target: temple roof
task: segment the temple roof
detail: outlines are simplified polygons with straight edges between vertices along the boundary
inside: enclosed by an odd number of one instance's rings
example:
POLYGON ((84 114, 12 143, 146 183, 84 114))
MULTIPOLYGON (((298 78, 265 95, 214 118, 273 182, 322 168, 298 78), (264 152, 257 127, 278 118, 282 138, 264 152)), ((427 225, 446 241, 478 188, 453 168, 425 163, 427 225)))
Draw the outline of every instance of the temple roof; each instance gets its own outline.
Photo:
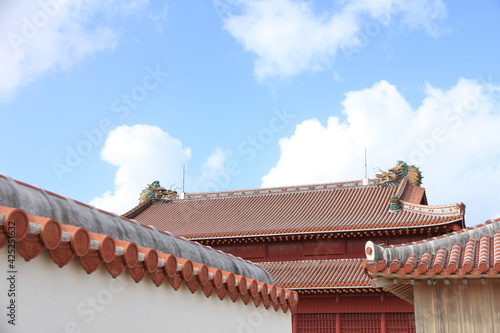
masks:
POLYGON ((436 237, 406 244, 383 246, 377 245, 370 241, 366 243, 365 250, 367 256, 362 265, 374 280, 374 286, 382 287, 411 302, 413 301, 412 284, 401 283, 401 280, 428 279, 489 278, 498 275, 500 271, 500 219, 487 221, 483 224, 436 237))
POLYGON ((372 288, 371 280, 365 273, 361 265, 363 258, 356 258, 352 259, 336 259, 314 260, 285 261, 269 262, 259 262, 273 277, 276 284, 281 287, 299 290, 304 289, 333 289, 356 288, 372 288))
POLYGON ((176 198, 172 200, 156 202, 149 199, 123 215, 161 230, 167 230, 190 239, 204 239, 249 237, 272 235, 331 232, 343 232, 435 226, 456 222, 463 224, 465 206, 461 203, 441 206, 428 206, 424 188, 408 184, 404 178, 398 186, 377 186, 379 180, 370 180, 368 185, 362 185, 361 181, 343 182, 234 191, 186 194, 183 199, 176 198), (389 199, 392 195, 400 199, 401 210, 394 212, 389 210, 389 199))

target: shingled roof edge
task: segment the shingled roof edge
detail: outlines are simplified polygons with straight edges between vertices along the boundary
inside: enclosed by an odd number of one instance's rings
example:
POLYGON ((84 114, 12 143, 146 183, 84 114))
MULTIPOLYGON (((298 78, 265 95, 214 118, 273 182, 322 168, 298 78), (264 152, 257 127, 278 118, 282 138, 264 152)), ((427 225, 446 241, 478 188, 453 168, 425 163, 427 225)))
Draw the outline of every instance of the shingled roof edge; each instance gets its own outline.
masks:
POLYGON ((89 232, 84 228, 65 225, 52 218, 30 215, 22 209, 0 206, 0 249, 11 244, 11 239, 15 240, 14 248, 26 261, 30 261, 45 252, 60 269, 68 264, 76 258, 85 272, 92 275, 102 264, 113 278, 118 278, 125 270, 136 283, 142 282, 147 274, 158 288, 167 281, 174 290, 178 290, 184 282, 192 294, 201 289, 207 298, 215 295, 222 300, 229 297, 235 303, 239 298, 247 305, 252 299, 254 306, 259 307, 262 303, 267 310, 271 306, 277 311, 280 307, 285 313, 290 309, 293 314, 296 310, 299 295, 295 292, 247 277, 224 271, 166 253, 160 253, 151 248, 138 247, 135 243, 121 241, 105 235, 89 232))
POLYGON ((486 230, 489 236, 493 237, 495 227, 500 231, 500 218, 489 220, 482 224, 463 229, 439 236, 405 244, 381 246, 369 241, 365 245, 365 251, 368 261, 377 261, 384 260, 391 263, 396 258, 404 262, 412 255, 421 256, 426 252, 441 248, 445 248, 449 252, 454 244, 458 243, 462 245, 466 244, 468 240, 473 239, 478 240, 483 235, 482 231, 486 230))
POLYGON ((458 222, 463 220, 463 217, 461 217, 456 219, 443 222, 423 225, 411 226, 389 227, 377 228, 355 229, 340 229, 336 230, 316 231, 299 231, 291 233, 258 234, 239 235, 229 236, 227 234, 217 237, 200 237, 196 235, 187 239, 194 241, 205 240, 230 239, 252 238, 254 237, 271 237, 305 235, 323 234, 344 233, 362 232, 369 231, 379 231, 396 230, 417 229, 435 227, 437 227, 458 222))
MULTIPOLYGON (((378 180, 373 178, 370 185, 363 185, 362 181, 352 181, 255 189, 251 190, 213 192, 193 194, 196 198, 175 199, 168 202, 160 202, 137 207, 128 212, 127 217, 133 217, 146 224, 151 224, 161 229, 169 229, 191 240, 212 242, 221 239, 233 239, 237 241, 241 239, 269 237, 287 237, 297 235, 309 235, 322 234, 385 231, 398 230, 412 228, 427 228, 452 223, 458 223, 460 228, 464 227, 465 204, 459 203, 431 206, 423 204, 421 199, 423 188, 419 191, 420 195, 400 198, 401 210, 391 210, 389 200, 394 194, 388 194, 386 199, 382 194, 389 191, 401 195, 408 187, 415 188, 405 179, 395 186, 377 186, 378 180), (292 214, 289 205, 301 198, 314 198, 319 202, 325 202, 338 208, 348 204, 342 201, 347 196, 341 193, 356 193, 353 200, 367 200, 365 207, 376 207, 377 216, 369 215, 372 220, 358 219, 356 226, 341 219, 336 221, 334 215, 330 214, 328 222, 321 225, 316 215, 310 217, 313 225, 299 223, 289 216, 286 221, 296 221, 290 224, 279 219, 287 214, 270 213, 283 210, 288 214, 292 214), (200 226, 213 225, 215 228, 195 228, 191 225, 181 224, 189 213, 194 216, 200 226), (258 227, 245 228, 239 225, 239 221, 248 221, 261 218, 258 227), (273 224, 264 222, 266 217, 268 222, 275 218, 279 223, 279 228, 274 228, 273 224), (373 226, 362 221, 377 221, 373 226), (227 228, 230 219, 233 219, 232 227, 227 228), (272 204, 276 209, 271 210, 267 207, 272 204), (223 208, 213 212, 213 207, 223 208), (369 201, 377 196, 377 202, 369 201), (260 206, 252 210, 247 210, 254 206, 260 206)), ((366 209, 361 213, 358 208, 356 214, 366 215, 366 209)), ((357 202, 356 207, 363 207, 362 202, 357 202)))
MULTIPOLYGON (((376 187, 379 181, 376 177, 375 179, 369 179, 369 185, 363 185, 362 180, 345 181, 324 183, 307 184, 261 188, 237 190, 225 191, 199 192, 191 193, 184 193, 184 198, 180 199, 178 195, 171 202, 214 199, 219 199, 235 197, 256 196, 260 195, 279 194, 299 192, 314 191, 329 190, 333 189, 360 188, 376 187)), ((140 203, 122 215, 123 216, 129 218, 133 218, 142 212, 141 207, 146 203, 145 209, 151 205, 152 201, 148 200, 147 202, 140 203)))
POLYGON ((15 180, 5 175, 0 175, 0 206, 16 208, 26 211, 33 215, 54 219, 63 224, 83 228, 91 232, 110 236, 121 241, 133 242, 142 247, 153 248, 160 252, 172 254, 180 258, 187 259, 204 264, 208 266, 231 272, 271 284, 274 284, 272 278, 260 265, 211 248, 175 235, 159 231, 155 228, 141 224, 136 221, 88 205, 23 182, 15 180))
POLYGON ((365 246, 366 259, 362 263, 365 273, 372 278, 373 286, 382 288, 413 304, 413 285, 418 281, 426 280, 429 285, 444 280, 444 284, 450 284, 450 280, 462 280, 465 285, 468 279, 476 280, 481 279, 481 285, 489 279, 498 279, 500 272, 500 218, 489 220, 484 223, 443 235, 405 244, 385 246, 376 245, 371 241, 367 242, 365 246))
POLYGON ((150 197, 149 199, 139 204, 133 208, 121 215, 122 216, 129 219, 132 219, 139 214, 149 207, 152 203, 153 201, 150 197))
POLYGON ((286 287, 286 289, 293 290, 341 290, 360 289, 365 289, 370 290, 379 289, 376 287, 359 285, 361 286, 354 286, 334 287, 286 287))

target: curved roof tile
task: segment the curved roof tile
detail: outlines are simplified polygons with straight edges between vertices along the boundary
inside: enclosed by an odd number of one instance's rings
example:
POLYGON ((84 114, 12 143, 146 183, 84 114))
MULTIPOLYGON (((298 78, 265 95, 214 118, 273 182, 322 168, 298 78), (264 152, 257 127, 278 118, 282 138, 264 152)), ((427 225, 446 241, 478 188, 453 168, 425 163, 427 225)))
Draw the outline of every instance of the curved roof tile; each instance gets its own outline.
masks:
POLYGON ((268 270, 275 280, 276 285, 285 288, 297 289, 324 288, 370 288, 372 287, 370 278, 365 274, 361 265, 363 258, 356 258, 354 259, 336 259, 314 260, 285 261, 269 262, 260 262, 261 265, 268 270))
POLYGON ((427 279, 430 285, 433 279, 450 279, 485 278, 500 277, 500 219, 486 221, 482 224, 440 236, 405 244, 386 246, 377 245, 370 241, 366 243, 365 250, 367 257, 361 265, 372 279, 372 285, 384 288, 410 303, 414 303, 413 288, 414 279, 427 279))
POLYGON ((159 252, 171 254, 179 258, 188 259, 214 268, 255 279, 266 283, 273 284, 271 276, 259 265, 194 242, 176 236, 170 232, 160 231, 153 227, 147 226, 135 221, 90 206, 36 187, 0 175, 0 206, 13 207, 28 212, 32 215, 56 220, 69 228, 78 227, 93 233, 110 236, 114 239, 135 244, 142 247, 154 249, 159 252))
POLYGON ((177 199, 167 202, 141 204, 124 215, 143 223, 153 225, 160 230, 169 230, 176 234, 193 239, 262 236, 276 234, 288 234, 312 232, 326 232, 401 228, 438 225, 458 221, 462 223, 464 216, 464 204, 457 204, 438 206, 426 206, 425 189, 413 186, 404 181, 398 186, 378 187, 376 180, 371 180, 369 185, 365 186, 358 181, 236 191, 186 194, 184 200, 177 199), (401 198, 402 208, 399 212, 389 212, 389 197, 397 195, 401 198))
POLYGON ((23 258, 28 261, 38 256, 46 249, 49 256, 60 268, 68 264, 75 258, 89 275, 103 265, 114 279, 126 270, 134 281, 140 283, 147 274, 158 288, 168 280, 171 287, 178 290, 184 282, 191 293, 195 293, 198 289, 202 289, 206 297, 217 295, 221 300, 229 296, 233 302, 240 299, 247 305, 251 299, 256 308, 262 303, 267 309, 271 306, 277 311, 280 307, 285 313, 290 309, 292 313, 296 311, 298 296, 296 292, 271 285, 264 282, 238 275, 186 259, 179 258, 171 254, 161 253, 151 248, 138 247, 135 243, 115 239, 109 236, 89 232, 84 228, 61 224, 55 219, 29 215, 22 209, 0 206, 0 248, 6 246, 11 238, 16 240, 16 249, 23 258))
POLYGON ((365 246, 367 257, 363 264, 369 274, 373 276, 381 276, 392 275, 402 278, 425 277, 430 278, 440 276, 444 277, 487 276, 498 275, 500 271, 500 219, 488 221, 482 224, 465 229, 440 236, 406 244, 386 246, 377 245, 370 241, 365 246))

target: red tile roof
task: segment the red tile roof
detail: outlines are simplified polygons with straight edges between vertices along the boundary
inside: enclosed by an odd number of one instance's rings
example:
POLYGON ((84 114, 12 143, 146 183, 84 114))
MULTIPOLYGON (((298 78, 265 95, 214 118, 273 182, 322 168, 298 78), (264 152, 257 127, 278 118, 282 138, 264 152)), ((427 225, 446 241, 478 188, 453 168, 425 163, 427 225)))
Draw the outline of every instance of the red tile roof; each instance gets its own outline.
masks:
POLYGON ((406 244, 383 247, 370 242, 366 243, 367 259, 363 264, 370 274, 382 273, 387 275, 416 277, 418 276, 433 277, 437 276, 448 277, 478 276, 497 275, 500 271, 500 218, 480 225, 444 235, 406 244))
POLYGON ((261 266, 200 244, 177 237, 140 224, 134 221, 92 207, 0 175, 0 248, 5 247, 11 239, 16 241, 16 250, 27 262, 45 252, 60 268, 77 259, 84 271, 90 275, 103 265, 112 277, 117 277, 126 271, 135 282, 141 282, 147 276, 159 287, 167 281, 170 286, 177 291, 184 283, 192 293, 201 289, 207 298, 216 295, 221 300, 229 297, 234 303, 240 298, 246 305, 251 301, 257 307, 262 304, 266 309, 270 308, 295 311, 298 299, 297 293, 274 285, 268 274, 261 266), (200 258, 204 260, 199 262, 167 252, 168 248, 195 258, 200 258), (89 229, 102 228, 106 233, 90 232, 89 229), (234 270, 224 270, 206 263, 213 263, 217 266, 232 268, 234 270), (59 222, 61 220, 70 221, 71 224, 59 222), (251 276, 263 277, 262 281, 251 276), (236 271, 249 274, 235 274, 236 271), (11 206, 4 206, 7 201, 11 206))
POLYGON ((167 230, 191 239, 200 239, 259 236, 263 235, 309 233, 316 232, 338 232, 380 229, 389 229, 439 225, 457 221, 463 224, 464 212, 464 204, 457 204, 438 206, 426 206, 425 189, 409 185, 405 178, 399 186, 387 187, 377 187, 377 180, 371 180, 369 185, 364 186, 358 181, 298 186, 222 192, 187 194, 183 200, 177 199, 163 203, 153 203, 149 201, 136 207, 124 215, 145 224, 152 225, 161 230, 167 230), (398 212, 389 212, 389 198, 396 195, 401 198, 402 210, 398 212))
POLYGON ((153 248, 160 252, 167 253, 225 271, 230 271, 236 274, 256 279, 273 285, 272 277, 259 265, 254 263, 214 249, 208 246, 204 246, 199 243, 190 241, 166 231, 159 231, 154 228, 106 211, 100 210, 88 205, 12 179, 8 177, 0 175, 0 206, 15 207, 28 212, 34 216, 48 217, 58 221, 63 225, 79 227, 94 233, 107 235, 117 240, 131 242, 146 248, 153 248))
POLYGON ((303 289, 328 289, 351 288, 372 288, 371 280, 365 273, 361 265, 363 259, 358 258, 354 259, 337 259, 315 260, 286 261, 270 262, 259 262, 272 276, 277 286, 298 290, 303 289))
POLYGON ((444 279, 483 278, 500 277, 500 219, 488 221, 482 224, 440 236, 406 244, 386 246, 377 245, 370 241, 366 243, 365 250, 367 257, 362 264, 368 274, 376 280, 377 278, 394 279, 395 285, 387 284, 384 288, 413 303, 413 295, 411 285, 397 284, 397 280, 428 279, 444 279))
POLYGON ((126 270, 135 282, 141 282, 147 274, 158 288, 167 281, 171 287, 178 290, 184 282, 193 294, 200 288, 207 297, 217 295, 221 300, 229 296, 233 302, 240 298, 246 305, 251 300, 256 307, 262 304, 267 308, 271 306, 277 311, 280 307, 285 313, 289 308, 293 313, 296 308, 298 297, 296 292, 228 272, 213 268, 168 254, 158 252, 154 249, 140 247, 131 242, 121 241, 105 235, 88 232, 86 229, 62 224, 53 219, 29 215, 24 211, 19 209, 0 206, 0 216, 2 216, 0 227, 0 248, 5 247, 11 238, 15 239, 17 252, 27 261, 34 259, 46 250, 51 259, 61 268, 74 259, 78 260, 84 271, 90 274, 97 270, 100 266, 104 266, 112 277, 116 278, 126 270))
MULTIPOLYGON (((403 189, 400 195, 400 200, 410 203, 417 203, 427 205, 427 199, 425 193, 425 189, 422 187, 409 185, 405 187, 403 183, 402 189, 403 187, 403 189)), ((405 178, 404 182, 408 182, 405 178)))

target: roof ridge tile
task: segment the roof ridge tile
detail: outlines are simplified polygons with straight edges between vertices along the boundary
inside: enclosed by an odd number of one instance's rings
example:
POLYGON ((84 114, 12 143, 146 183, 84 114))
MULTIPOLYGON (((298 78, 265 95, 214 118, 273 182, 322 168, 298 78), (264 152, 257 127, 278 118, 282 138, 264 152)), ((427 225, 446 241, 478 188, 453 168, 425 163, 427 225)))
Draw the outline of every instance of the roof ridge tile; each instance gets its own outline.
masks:
POLYGON ((478 277, 491 276, 500 274, 500 219, 490 220, 483 224, 448 234, 402 245, 395 245, 383 247, 370 242, 366 242, 366 250, 367 258, 363 263, 363 267, 372 277, 380 274, 406 276, 423 276, 432 277, 438 275, 445 277, 478 277), (406 269, 395 269, 402 266, 406 269), (415 261, 419 262, 415 267, 415 261))
MULTIPOLYGON (((53 219, 30 215, 26 214, 23 210, 0 206, 0 215, 4 217, 1 222, 0 239, 16 238, 16 248, 20 255, 28 261, 40 255, 43 249, 47 249, 50 257, 60 267, 67 265, 72 259, 76 257, 85 271, 89 274, 93 273, 103 262, 112 277, 120 276, 126 269, 135 282, 141 282, 148 273, 156 286, 160 286, 167 278, 172 286, 176 291, 184 281, 192 294, 201 286, 208 298, 212 293, 211 289, 230 289, 228 283, 220 284, 217 279, 219 272, 223 277, 234 276, 241 282, 236 294, 230 291, 228 295, 235 301, 240 297, 247 305, 251 295, 257 307, 261 302, 262 295, 255 292, 256 285, 265 283, 254 279, 208 267, 203 264, 195 263, 188 259, 183 259, 170 254, 160 253, 152 248, 141 247, 132 242, 115 239, 109 236, 90 232, 84 228, 63 224, 53 219), (28 223, 40 226, 32 229, 35 233, 29 233, 28 223), (68 241, 61 240, 63 232, 70 234, 68 241), (109 245, 117 249, 122 247, 123 251, 110 251, 109 245), (98 244, 96 248, 90 245, 93 239, 98 244), (9 224, 14 226, 11 230, 9 224)), ((281 307, 284 313, 290 309, 294 314, 297 305, 298 295, 296 291, 286 290, 280 287, 272 286, 277 292, 271 303, 276 310, 281 307)), ((0 248, 6 246, 7 242, 0 242, 0 248)))

